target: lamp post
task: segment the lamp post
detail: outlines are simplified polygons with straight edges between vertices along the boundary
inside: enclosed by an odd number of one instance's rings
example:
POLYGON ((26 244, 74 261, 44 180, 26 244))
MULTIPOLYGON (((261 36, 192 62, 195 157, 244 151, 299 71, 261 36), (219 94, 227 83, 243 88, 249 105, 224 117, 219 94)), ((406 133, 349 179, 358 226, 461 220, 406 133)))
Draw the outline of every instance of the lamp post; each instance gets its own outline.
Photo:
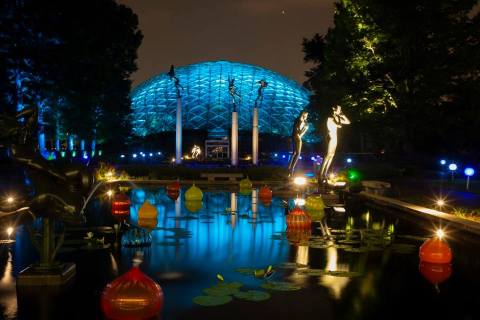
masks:
POLYGON ((454 181, 454 174, 458 167, 455 163, 450 163, 452 164, 449 164, 448 168, 451 172, 451 177, 453 183, 454 181))
POLYGON ((469 167, 467 167, 466 169, 465 167, 464 173, 466 176, 467 177, 466 182, 466 188, 467 192, 469 190, 470 178, 472 176, 475 174, 475 170, 473 168, 469 167))

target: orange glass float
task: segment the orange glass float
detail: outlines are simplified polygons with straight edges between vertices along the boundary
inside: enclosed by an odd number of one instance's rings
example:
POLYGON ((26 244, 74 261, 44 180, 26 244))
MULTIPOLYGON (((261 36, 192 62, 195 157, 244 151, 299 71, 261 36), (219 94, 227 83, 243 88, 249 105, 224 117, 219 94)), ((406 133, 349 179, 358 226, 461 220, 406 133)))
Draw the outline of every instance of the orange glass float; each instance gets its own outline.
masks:
POLYGON ((419 250, 419 255, 420 261, 425 262, 440 264, 447 264, 451 262, 452 258, 452 254, 451 250, 449 246, 445 241, 438 237, 432 237, 434 238, 427 239, 422 245, 419 250))
POLYGON ((268 186, 262 186, 259 191, 259 195, 260 199, 265 200, 271 199, 269 200, 271 200, 273 192, 272 191, 268 186))
POLYGON ((294 245, 298 245, 307 244, 311 236, 311 229, 298 229, 287 228, 286 232, 286 236, 288 240, 288 241, 294 245))
POLYGON ((117 193, 119 194, 115 194, 111 203, 111 212, 114 217, 123 219, 129 216, 130 212, 130 208, 131 202, 129 197, 124 193, 117 193))
POLYGON ((158 211, 156 207, 152 205, 149 201, 145 201, 143 205, 140 208, 138 212, 138 226, 146 229, 151 230, 157 226, 158 222, 157 218, 158 216, 158 211))
POLYGON ((294 209, 290 211, 286 218, 287 228, 294 229, 310 229, 312 221, 310 217, 305 211, 298 207, 295 207, 294 209))
POLYGON ((114 280, 105 287, 101 297, 101 306, 104 313, 108 319, 121 320, 132 320, 149 319, 159 314, 163 306, 164 300, 163 292, 160 286, 153 280, 144 274, 140 269, 138 265, 134 265, 127 273, 114 280))
POLYGON ((451 264, 447 263, 442 264, 425 262, 421 261, 419 267, 419 269, 422 276, 435 286, 436 286, 445 281, 451 276, 452 272, 452 268, 451 264))

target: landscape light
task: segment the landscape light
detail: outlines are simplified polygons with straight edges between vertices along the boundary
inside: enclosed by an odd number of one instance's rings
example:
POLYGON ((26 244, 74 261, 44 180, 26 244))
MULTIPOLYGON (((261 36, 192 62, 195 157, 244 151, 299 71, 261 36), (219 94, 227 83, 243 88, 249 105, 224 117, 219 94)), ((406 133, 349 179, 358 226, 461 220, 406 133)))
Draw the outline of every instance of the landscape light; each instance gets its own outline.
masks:
POLYGON ((6 199, 6 202, 9 204, 13 204, 15 200, 14 197, 10 196, 9 195, 6 199))
POLYGON ((346 211, 344 207, 333 207, 334 211, 340 213, 345 213, 346 211))
POLYGON ((161 152, 157 152, 157 155, 161 155, 162 153, 161 152))
POLYGON ((350 164, 351 162, 352 164, 352 158, 348 158, 347 157, 346 162, 350 164))
POLYGON ((142 155, 141 153, 142 157, 145 157, 145 154, 142 153, 142 155))
POLYGON ((302 160, 303 159, 302 156, 299 156, 299 160, 302 160))
POLYGON ((464 173, 467 177, 466 182, 466 190, 469 190, 470 177, 474 175, 475 174, 475 170, 473 168, 469 167, 467 167, 466 169, 465 167, 464 173))
POLYGON ((124 158, 125 158, 125 155, 123 154, 119 157, 124 158))
POLYGON ((442 166, 446 164, 446 160, 444 159, 442 159, 441 161, 440 159, 440 163, 442 166))
POLYGON ((149 156, 152 157, 153 155, 153 153, 149 153, 149 156))
POLYGON ((11 227, 7 227, 6 232, 9 239, 13 233, 14 229, 14 228, 10 226, 11 227))
POLYGON ((443 199, 437 199, 436 202, 435 202, 437 206, 441 208, 442 207, 445 205, 445 200, 443 199))
POLYGON ((445 232, 440 228, 438 229, 437 229, 435 233, 437 237, 441 240, 445 235, 445 232))
POLYGON ((132 156, 133 158, 137 158, 137 154, 134 153, 132 156))
POLYGON ((451 163, 450 165, 449 163, 448 169, 451 171, 456 171, 458 167, 455 163, 451 163))
POLYGON ((61 151, 60 154, 63 159, 66 155, 66 152, 65 151, 61 151))
POLYGON ((474 175, 475 171, 473 168, 467 167, 466 169, 465 167, 464 174, 468 177, 470 177, 474 175))
POLYGON ((108 189, 107 194, 108 197, 112 197, 113 193, 113 190, 109 190, 108 189))
POLYGON ((298 176, 294 178, 294 184, 298 186, 304 186, 307 182, 305 177, 302 177, 298 176))
POLYGON ((300 206, 304 206, 306 201, 305 200, 304 198, 298 198, 294 199, 294 201, 295 205, 300 206))
POLYGON ((315 158, 315 157, 312 156, 311 159, 313 161, 317 160, 315 158))
POLYGON ((171 161, 173 164, 175 162, 175 158, 172 158, 171 161))
POLYGON ((276 153, 275 152, 274 157, 278 157, 278 153, 276 153))
POLYGON ((282 155, 282 158, 285 159, 286 157, 286 155, 282 155))

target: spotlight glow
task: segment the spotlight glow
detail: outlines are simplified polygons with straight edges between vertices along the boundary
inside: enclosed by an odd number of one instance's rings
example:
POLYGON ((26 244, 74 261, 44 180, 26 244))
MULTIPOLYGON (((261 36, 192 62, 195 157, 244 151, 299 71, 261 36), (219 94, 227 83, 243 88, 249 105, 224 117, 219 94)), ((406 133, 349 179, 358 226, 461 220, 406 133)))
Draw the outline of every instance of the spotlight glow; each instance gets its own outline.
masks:
POLYGON ((441 161, 440 159, 440 163, 442 166, 446 164, 446 160, 442 159, 441 161))
POLYGON ((456 171, 458 167, 455 163, 451 163, 450 165, 449 163, 448 169, 451 171, 456 171))
POLYGON ((293 182, 294 182, 295 185, 300 186, 304 186, 307 182, 306 178, 304 177, 295 177, 293 182))
POLYGON ((10 196, 9 195, 6 199, 6 202, 9 204, 13 204, 15 200, 14 197, 10 196))
POLYGON ((114 192, 112 191, 114 190, 108 190, 107 192, 107 196, 110 197, 112 197, 114 192))
POLYGON ((350 162, 351 164, 353 160, 351 158, 347 158, 346 161, 346 162, 350 164, 350 162))
POLYGON ((305 200, 304 198, 296 198, 294 201, 295 205, 300 206, 304 206, 306 201, 305 200))
POLYGON ((475 170, 473 168, 467 167, 466 169, 465 167, 464 174, 469 177, 470 177, 474 175, 475 174, 475 170))
POLYGON ((437 199, 436 201, 436 205, 439 207, 443 207, 445 204, 445 200, 443 199, 437 199))
POLYGON ((14 229, 14 228, 10 226, 11 227, 7 227, 6 232, 8 237, 10 238, 13 233, 14 229))
POLYGON ((137 154, 134 153, 132 156, 133 158, 137 158, 137 154))
POLYGON ((445 236, 445 232, 441 229, 439 229, 441 228, 437 229, 435 233, 437 238, 441 239, 440 240, 445 236))

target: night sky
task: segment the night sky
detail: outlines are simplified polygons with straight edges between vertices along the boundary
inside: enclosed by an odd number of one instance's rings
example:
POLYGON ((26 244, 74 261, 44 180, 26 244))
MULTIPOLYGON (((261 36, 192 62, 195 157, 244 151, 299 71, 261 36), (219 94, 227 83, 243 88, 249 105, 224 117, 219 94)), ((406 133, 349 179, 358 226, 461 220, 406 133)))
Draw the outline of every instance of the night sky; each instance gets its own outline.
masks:
POLYGON ((310 66, 303 62, 302 37, 312 37, 316 32, 324 34, 333 22, 333 0, 125 0, 117 1, 128 6, 139 16, 140 27, 144 36, 143 42, 138 52, 138 70, 132 77, 134 86, 159 73, 167 72, 171 63, 179 66, 203 61, 220 60, 230 60, 258 65, 280 73, 301 83, 305 80, 304 73, 310 66))

